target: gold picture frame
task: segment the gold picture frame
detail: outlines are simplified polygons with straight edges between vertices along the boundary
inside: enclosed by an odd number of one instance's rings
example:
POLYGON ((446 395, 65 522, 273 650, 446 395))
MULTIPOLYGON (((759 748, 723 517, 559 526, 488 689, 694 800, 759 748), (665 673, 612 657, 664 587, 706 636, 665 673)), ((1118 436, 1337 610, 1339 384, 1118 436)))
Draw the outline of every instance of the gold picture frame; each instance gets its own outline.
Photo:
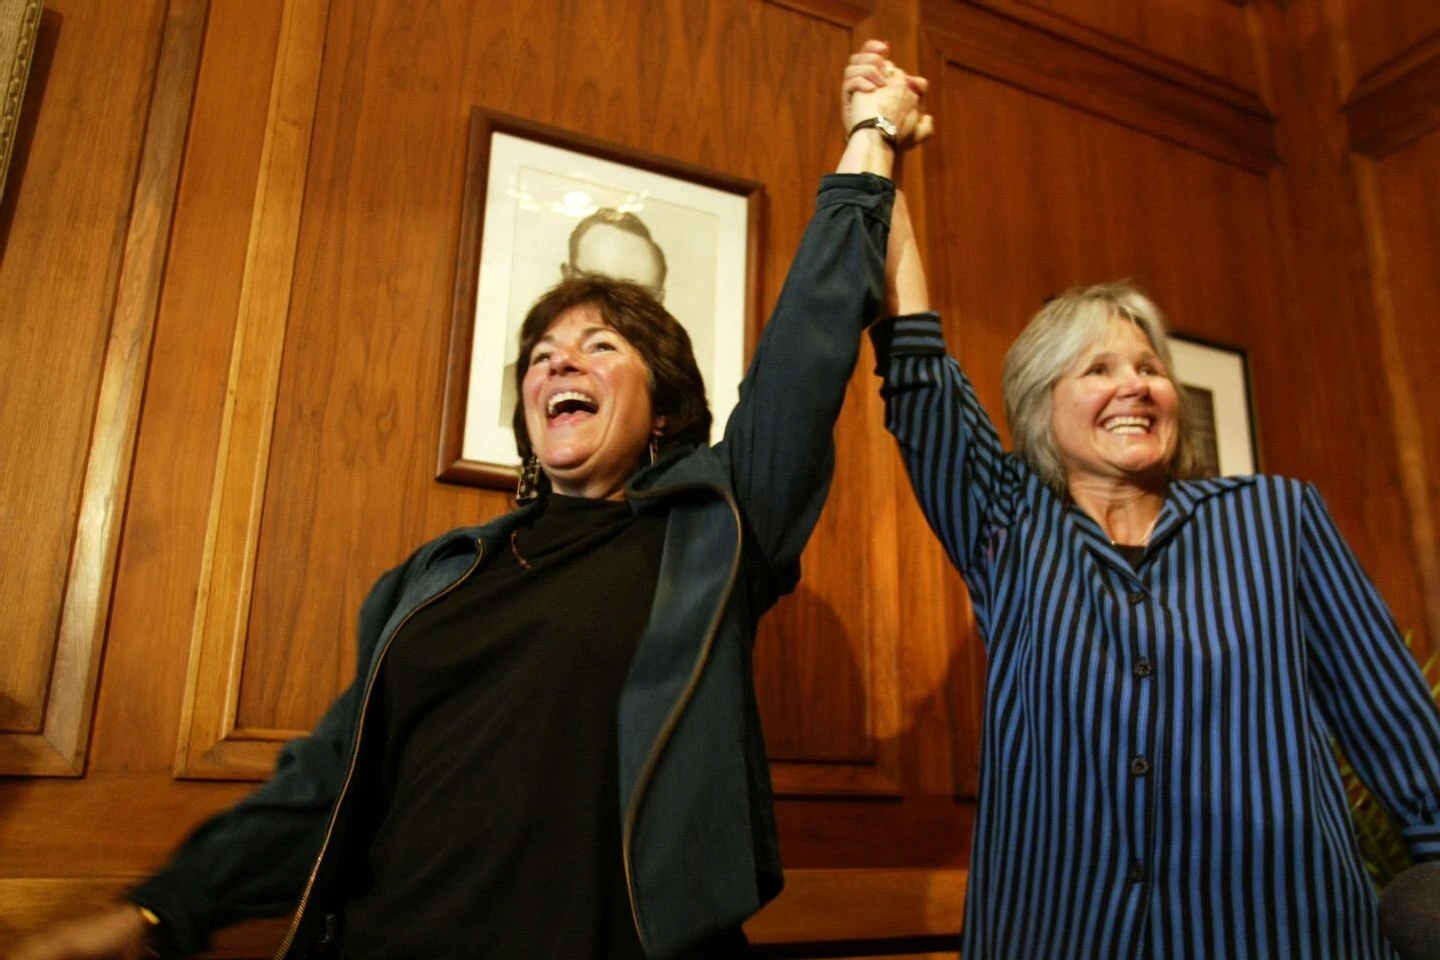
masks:
POLYGON ((3 84, 3 95, 0 99, 0 199, 3 199, 5 182, 18 130, 19 115, 32 62, 42 9, 41 0, 0 0, 0 80, 3 84))

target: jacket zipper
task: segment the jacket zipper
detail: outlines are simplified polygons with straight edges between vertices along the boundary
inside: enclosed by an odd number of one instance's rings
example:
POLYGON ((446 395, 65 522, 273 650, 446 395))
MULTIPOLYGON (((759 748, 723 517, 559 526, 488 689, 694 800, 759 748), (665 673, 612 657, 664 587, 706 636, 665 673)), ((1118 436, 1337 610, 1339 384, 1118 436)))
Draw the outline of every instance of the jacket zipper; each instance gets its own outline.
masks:
MULTIPOLYGON (((633 869, 632 845, 634 828, 645 790, 668 740, 672 734, 680 716, 692 697, 700 674, 709 656, 720 621, 732 593, 741 555, 743 526, 738 508, 730 492, 704 484, 695 483, 665 488, 663 496, 687 489, 701 489, 712 492, 719 492, 732 512, 736 525, 736 548, 727 578, 726 589, 707 630, 700 654, 683 692, 667 718, 648 754, 626 812, 622 833, 622 857, 633 924, 643 950, 648 955, 650 950, 640 923, 633 869)), ((628 494, 631 499, 653 499, 663 494, 653 492, 628 494)))
POLYGON ((380 651, 366 684, 358 715, 351 756, 345 778, 334 802, 321 846, 286 935, 275 956, 275 960, 283 960, 293 944, 331 838, 341 806, 352 780, 358 762, 361 736, 374 685, 389 647, 415 614, 437 602, 464 583, 481 564, 485 551, 484 541, 477 539, 477 557, 461 577, 441 591, 412 609, 389 636, 380 651))

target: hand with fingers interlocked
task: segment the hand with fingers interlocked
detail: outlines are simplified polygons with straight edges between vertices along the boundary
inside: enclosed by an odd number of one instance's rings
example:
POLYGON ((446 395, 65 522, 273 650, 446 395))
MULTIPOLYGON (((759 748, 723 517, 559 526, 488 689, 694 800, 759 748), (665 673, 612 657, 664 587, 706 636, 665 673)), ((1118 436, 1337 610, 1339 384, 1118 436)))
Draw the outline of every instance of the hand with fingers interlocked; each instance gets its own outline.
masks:
POLYGON ((849 59, 842 82, 841 117, 847 135, 860 123, 874 117, 883 117, 895 126, 894 147, 902 151, 918 145, 933 133, 933 119, 924 109, 924 98, 929 82, 923 77, 909 75, 888 59, 890 48, 884 41, 869 40, 849 59))

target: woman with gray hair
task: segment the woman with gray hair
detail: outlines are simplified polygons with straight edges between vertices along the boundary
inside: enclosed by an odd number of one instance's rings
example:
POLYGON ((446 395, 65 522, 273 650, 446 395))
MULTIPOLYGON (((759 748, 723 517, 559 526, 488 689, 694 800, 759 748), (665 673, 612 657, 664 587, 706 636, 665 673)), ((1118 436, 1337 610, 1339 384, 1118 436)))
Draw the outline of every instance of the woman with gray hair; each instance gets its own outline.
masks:
POLYGON ((1373 889, 1360 857, 1331 743, 1337 737, 1362 779, 1393 813, 1416 860, 1440 859, 1440 718, 1379 594, 1363 573, 1312 485, 1274 476, 1193 478, 1189 431, 1158 307, 1126 283, 1071 289, 1042 308, 1004 362, 1004 402, 1016 448, 1009 454, 945 343, 940 318, 932 312, 903 194, 897 197, 890 238, 886 319, 872 329, 888 417, 923 510, 967 584, 988 657, 980 784, 961 953, 968 960, 1055 958, 1393 958, 1381 931, 1373 889))

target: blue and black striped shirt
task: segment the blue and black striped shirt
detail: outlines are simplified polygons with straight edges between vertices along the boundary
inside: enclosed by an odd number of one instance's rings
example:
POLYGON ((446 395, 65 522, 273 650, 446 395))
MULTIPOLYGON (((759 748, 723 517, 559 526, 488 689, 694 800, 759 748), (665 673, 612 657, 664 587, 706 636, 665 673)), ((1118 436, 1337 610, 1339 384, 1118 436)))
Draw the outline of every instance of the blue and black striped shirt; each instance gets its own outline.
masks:
POLYGON ((1331 743, 1337 737, 1364 780, 1395 815, 1416 859, 1440 859, 1440 717, 1383 601, 1348 549, 1313 486, 1267 476, 1173 482, 1139 567, 1127 563, 1092 519, 1062 499, 1016 458, 1002 451, 997 433, 945 345, 938 316, 924 313, 883 323, 873 330, 890 431, 897 437, 922 508, 968 586, 988 656, 979 802, 962 948, 965 960, 1332 958, 1392 958, 1377 926, 1374 892, 1360 859, 1331 743))

